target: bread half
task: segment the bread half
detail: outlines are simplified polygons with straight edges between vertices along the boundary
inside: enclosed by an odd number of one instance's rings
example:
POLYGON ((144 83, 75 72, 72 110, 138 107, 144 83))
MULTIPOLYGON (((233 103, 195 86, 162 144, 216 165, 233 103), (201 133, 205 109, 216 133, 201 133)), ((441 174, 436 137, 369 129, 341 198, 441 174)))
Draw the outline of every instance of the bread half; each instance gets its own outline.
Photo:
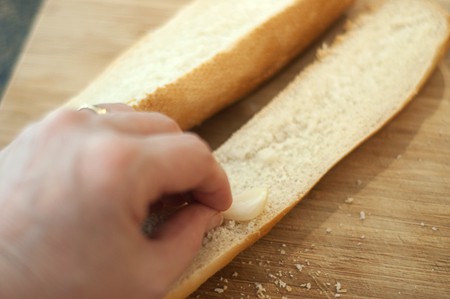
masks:
POLYGON ((183 10, 166 25, 144 37, 141 41, 118 59, 88 87, 68 103, 69 107, 77 108, 83 104, 114 103, 126 103, 138 110, 159 111, 175 119, 183 129, 191 128, 246 94, 272 75, 306 47, 338 18, 354 0, 197 0, 183 10))
POLYGON ((236 255, 269 231, 320 179, 334 165, 362 142, 378 130, 404 107, 418 92, 448 48, 450 38, 449 18, 446 12, 430 1, 422 0, 373 1, 378 5, 348 24, 346 33, 338 37, 331 47, 324 46, 317 54, 318 59, 295 79, 290 85, 214 153, 228 173, 234 195, 255 187, 267 187, 269 191, 268 202, 263 213, 251 222, 226 221, 222 226, 209 233, 205 239, 203 248, 189 269, 173 288, 167 298, 183 298, 195 290, 209 277, 232 260, 236 255))

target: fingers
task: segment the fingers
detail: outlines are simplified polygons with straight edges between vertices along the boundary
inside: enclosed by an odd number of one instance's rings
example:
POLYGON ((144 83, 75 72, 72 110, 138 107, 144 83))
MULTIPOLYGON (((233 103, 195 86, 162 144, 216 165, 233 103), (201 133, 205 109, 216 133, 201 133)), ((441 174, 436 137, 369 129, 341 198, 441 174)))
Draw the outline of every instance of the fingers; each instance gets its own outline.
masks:
POLYGON ((190 204, 173 215, 159 228, 154 237, 149 244, 152 249, 152 255, 149 260, 153 268, 155 264, 154 261, 155 256, 165 261, 162 271, 172 276, 170 279, 173 283, 189 265, 197 254, 202 245, 202 241, 205 233, 211 229, 221 224, 223 218, 221 214, 214 210, 200 204, 190 204))
POLYGON ((157 199, 164 195, 191 192, 195 200, 213 209, 221 211, 226 210, 231 204, 231 193, 228 179, 224 171, 214 158, 208 146, 198 137, 192 134, 167 134, 154 136, 143 142, 146 144, 142 148, 141 157, 138 162, 141 184, 142 188, 148 187, 147 196, 142 198, 144 201, 139 204, 141 208, 149 205, 148 198, 157 199))
POLYGON ((221 211, 226 210, 231 204, 231 193, 229 183, 225 172, 215 160, 208 146, 199 138, 191 134, 183 134, 173 120, 161 114, 155 113, 149 113, 129 112, 133 109, 123 104, 104 104, 99 106, 110 111, 105 115, 97 115, 94 119, 120 131, 138 134, 151 135, 144 138, 134 138, 134 145, 137 155, 128 161, 133 161, 134 179, 139 189, 136 193, 140 195, 135 197, 136 203, 134 207, 138 219, 144 220, 147 209, 158 201, 161 197, 175 194, 190 193, 195 200, 213 209, 221 211))
MULTIPOLYGON (((125 104, 119 103, 108 103, 104 104, 99 104, 93 105, 96 107, 103 108, 107 110, 107 113, 112 113, 129 112, 133 112, 134 110, 133 108, 125 104)), ((95 111, 93 111, 89 109, 81 109, 80 112, 83 113, 88 113, 95 114, 95 111)))
POLYGON ((123 133, 145 135, 161 133, 179 133, 181 130, 175 121, 162 114, 153 112, 121 112, 123 113, 107 114, 97 120, 123 133))
POLYGON ((104 104, 94 105, 97 107, 106 109, 107 113, 102 115, 96 115, 94 111, 87 109, 80 110, 80 113, 87 113, 95 116, 94 120, 107 125, 108 126, 123 133, 139 134, 144 135, 159 133, 172 133, 181 132, 181 130, 176 122, 170 118, 162 114, 154 112, 137 112, 131 107, 125 104, 113 103, 111 104, 104 104))

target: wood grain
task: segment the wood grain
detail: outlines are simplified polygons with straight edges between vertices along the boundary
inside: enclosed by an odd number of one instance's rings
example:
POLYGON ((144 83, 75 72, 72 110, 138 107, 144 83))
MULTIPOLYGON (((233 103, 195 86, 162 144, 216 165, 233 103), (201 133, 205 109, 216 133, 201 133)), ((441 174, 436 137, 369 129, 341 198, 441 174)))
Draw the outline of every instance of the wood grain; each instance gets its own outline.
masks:
MULTIPOLYGON (((337 281, 347 292, 341 294, 343 298, 450 298, 450 96, 445 87, 449 72, 450 57, 448 55, 418 96, 391 122, 332 169, 303 201, 267 235, 207 282, 194 294, 192 298, 256 298, 256 283, 261 283, 272 298, 335 298, 337 281), (291 291, 273 283, 280 279, 290 287, 291 291), (224 293, 218 294, 214 289, 228 286, 224 293), (360 220, 360 211, 365 211, 366 219, 360 220), (349 196, 354 199, 352 204, 344 203, 349 196), (305 265, 301 272, 296 268, 296 264, 305 265)), ((116 56, 146 31, 162 23, 189 1, 179 0, 162 1, 128 0, 47 0, 1 104, 0 119, 0 147, 5 146, 21 128, 53 109, 82 88, 116 56)), ((282 89, 313 57, 314 49, 311 50, 250 96, 209 120, 195 130, 215 148, 282 89)), ((340 30, 338 25, 329 33, 328 38, 340 30)), ((450 1, 441 1, 446 7, 450 7, 450 1)))

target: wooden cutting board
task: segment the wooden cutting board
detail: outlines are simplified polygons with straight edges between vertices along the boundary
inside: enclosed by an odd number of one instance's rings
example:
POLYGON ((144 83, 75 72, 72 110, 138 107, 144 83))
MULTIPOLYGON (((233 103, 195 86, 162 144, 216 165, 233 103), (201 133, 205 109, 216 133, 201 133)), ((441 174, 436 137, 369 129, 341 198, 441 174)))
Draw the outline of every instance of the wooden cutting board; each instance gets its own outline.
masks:
MULTIPOLYGON (((197 298, 256 298, 256 283, 261 283, 271 298, 335 298, 336 289, 335 285, 338 281, 347 292, 340 294, 342 298, 450 298, 450 94, 449 90, 450 70, 450 56, 447 56, 418 96, 393 120, 378 133, 363 144, 329 172, 305 199, 264 238, 236 258, 233 262, 204 284, 192 297, 197 298), (215 289, 225 287, 225 291, 220 295, 215 289), (360 220, 360 212, 365 212, 365 220, 360 220), (286 283, 288 287, 281 287, 279 279, 286 283), (346 203, 347 198, 353 198, 353 204, 346 203), (304 265, 301 272, 296 265, 304 265)), ((41 11, 27 45, 1 104, 0 119, 0 147, 4 147, 21 128, 59 105, 82 88, 116 56, 149 29, 159 25, 175 13, 188 0, 47 0, 41 11)), ((283 88, 313 57, 314 49, 311 50, 254 93, 208 121, 196 131, 216 147, 283 88)), ((446 7, 450 7, 450 1, 441 1, 446 7)))

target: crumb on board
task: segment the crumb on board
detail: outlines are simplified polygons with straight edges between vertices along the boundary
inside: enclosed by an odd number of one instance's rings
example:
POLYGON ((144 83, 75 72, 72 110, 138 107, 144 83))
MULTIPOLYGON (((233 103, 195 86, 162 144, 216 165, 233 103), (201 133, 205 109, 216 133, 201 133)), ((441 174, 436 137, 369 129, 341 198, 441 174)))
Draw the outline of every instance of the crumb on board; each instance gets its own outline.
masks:
POLYGON ((365 220, 366 218, 365 212, 364 211, 360 211, 360 220, 365 220))
POLYGON ((311 283, 309 282, 307 283, 301 284, 300 286, 307 289, 308 290, 312 289, 311 288, 311 283))
POLYGON ((348 204, 352 204, 354 202, 354 198, 350 197, 347 198, 347 200, 346 198, 344 202, 348 204))
POLYGON ((433 226, 432 229, 433 231, 437 231, 438 230, 437 227, 433 226))
POLYGON ((329 234, 333 231, 332 230, 331 228, 327 228, 326 231, 327 234, 329 234))
POLYGON ((258 298, 263 298, 261 299, 267 298, 265 292, 266 294, 266 289, 263 287, 261 283, 255 283, 256 288, 257 290, 256 289, 256 294, 258 298))
POLYGON ((337 292, 339 292, 342 286, 340 282, 338 280, 335 285, 336 291, 337 292))
POLYGON ((232 277, 235 277, 233 278, 238 277, 238 272, 234 272, 232 275, 232 277))
POLYGON ((219 294, 222 294, 225 290, 222 288, 215 288, 214 291, 219 294))
POLYGON ((303 269, 304 267, 304 265, 300 264, 295 264, 295 266, 300 273, 303 269))

